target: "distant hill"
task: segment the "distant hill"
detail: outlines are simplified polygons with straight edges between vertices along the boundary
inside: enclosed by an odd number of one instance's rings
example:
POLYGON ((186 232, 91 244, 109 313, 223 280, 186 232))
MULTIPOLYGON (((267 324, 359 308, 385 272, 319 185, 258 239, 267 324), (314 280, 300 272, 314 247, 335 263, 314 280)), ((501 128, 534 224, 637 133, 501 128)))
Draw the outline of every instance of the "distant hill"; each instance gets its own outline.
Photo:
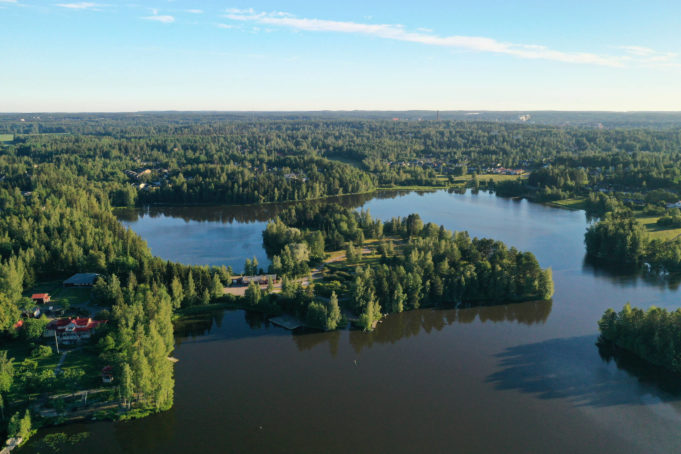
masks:
POLYGON ((114 113, 26 113, 0 114, 0 138, 5 133, 19 134, 58 133, 82 132, 83 126, 119 128, 133 123, 140 126, 158 125, 163 123, 176 126, 225 121, 282 120, 348 120, 421 121, 455 121, 521 123, 527 124, 587 128, 643 128, 664 129, 681 127, 681 112, 646 112, 566 111, 438 111, 417 110, 403 111, 361 111, 298 111, 266 112, 262 111, 240 112, 193 111, 189 112, 175 111, 114 113))

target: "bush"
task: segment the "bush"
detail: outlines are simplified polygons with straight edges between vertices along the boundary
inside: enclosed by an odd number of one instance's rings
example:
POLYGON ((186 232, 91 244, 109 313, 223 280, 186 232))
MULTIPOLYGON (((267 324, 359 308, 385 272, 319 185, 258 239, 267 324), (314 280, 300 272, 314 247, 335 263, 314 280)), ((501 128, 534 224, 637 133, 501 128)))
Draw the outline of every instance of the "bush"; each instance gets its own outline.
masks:
POLYGON ((31 352, 31 356, 34 358, 45 358, 49 357, 53 355, 53 351, 52 347, 45 345, 39 345, 31 352))
POLYGON ((20 437, 24 439, 24 441, 29 438, 32 432, 32 424, 31 420, 30 411, 27 409, 22 417, 19 412, 15 413, 10 419, 7 430, 9 437, 20 437))
POLYGON ((33 318, 25 320, 21 330, 21 336, 26 340, 36 340, 42 338, 46 327, 49 321, 44 316, 37 319, 33 318))
POLYGON ((659 218, 656 224, 660 227, 669 228, 681 228, 681 216, 664 216, 659 218))

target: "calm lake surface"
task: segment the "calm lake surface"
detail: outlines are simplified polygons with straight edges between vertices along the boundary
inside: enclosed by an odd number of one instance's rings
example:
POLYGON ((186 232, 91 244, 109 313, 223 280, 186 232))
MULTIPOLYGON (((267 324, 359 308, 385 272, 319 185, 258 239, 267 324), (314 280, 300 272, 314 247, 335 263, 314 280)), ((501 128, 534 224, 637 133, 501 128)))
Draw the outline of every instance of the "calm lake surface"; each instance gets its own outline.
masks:
MULTIPOLYGON (((295 335, 243 310, 208 314, 182 323, 177 329, 175 406, 171 411, 138 421, 71 425, 41 432, 91 432, 88 439, 65 449, 71 452, 124 453, 269 453, 426 452, 497 453, 662 453, 681 452, 681 386, 678 379, 652 369, 629 357, 610 359, 596 347, 597 321, 607 307, 620 308, 625 302, 644 307, 655 305, 673 309, 679 307, 678 285, 651 277, 615 273, 584 263, 583 235, 587 225, 585 214, 486 194, 436 192, 424 194, 383 194, 383 198, 343 200, 347 206, 367 208, 375 218, 387 219, 416 212, 425 220, 456 230, 468 230, 472 236, 489 236, 535 254, 542 266, 552 266, 556 292, 552 302, 521 303, 484 308, 415 311, 388 316, 373 333, 346 331, 295 335)), ((154 208, 121 215, 121 220, 145 238, 156 256, 195 264, 230 265, 240 272, 245 258, 255 255, 262 265, 268 263, 260 245, 260 231, 280 207, 274 205, 263 207, 154 208)), ((39 451, 38 438, 19 453, 39 451)))

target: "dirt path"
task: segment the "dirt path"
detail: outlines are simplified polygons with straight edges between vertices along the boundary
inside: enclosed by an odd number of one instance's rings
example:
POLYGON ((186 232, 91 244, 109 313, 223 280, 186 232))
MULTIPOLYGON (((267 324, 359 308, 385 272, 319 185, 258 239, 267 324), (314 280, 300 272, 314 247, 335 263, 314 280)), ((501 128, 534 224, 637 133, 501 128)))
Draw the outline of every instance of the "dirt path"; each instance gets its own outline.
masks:
POLYGON ((66 350, 62 353, 59 361, 54 371, 55 375, 59 375, 61 372, 61 368, 65 360, 68 353, 76 351, 81 349, 81 347, 80 347, 70 350, 66 350))

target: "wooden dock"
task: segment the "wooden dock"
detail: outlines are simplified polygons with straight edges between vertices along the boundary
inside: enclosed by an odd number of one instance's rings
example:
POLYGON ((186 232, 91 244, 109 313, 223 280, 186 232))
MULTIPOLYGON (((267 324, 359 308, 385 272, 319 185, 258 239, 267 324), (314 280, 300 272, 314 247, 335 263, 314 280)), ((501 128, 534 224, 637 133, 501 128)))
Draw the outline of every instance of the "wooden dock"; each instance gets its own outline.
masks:
POLYGON ((293 330, 304 326, 304 324, 298 319, 290 315, 285 314, 280 316, 270 318, 269 321, 278 326, 280 326, 286 329, 293 330))

